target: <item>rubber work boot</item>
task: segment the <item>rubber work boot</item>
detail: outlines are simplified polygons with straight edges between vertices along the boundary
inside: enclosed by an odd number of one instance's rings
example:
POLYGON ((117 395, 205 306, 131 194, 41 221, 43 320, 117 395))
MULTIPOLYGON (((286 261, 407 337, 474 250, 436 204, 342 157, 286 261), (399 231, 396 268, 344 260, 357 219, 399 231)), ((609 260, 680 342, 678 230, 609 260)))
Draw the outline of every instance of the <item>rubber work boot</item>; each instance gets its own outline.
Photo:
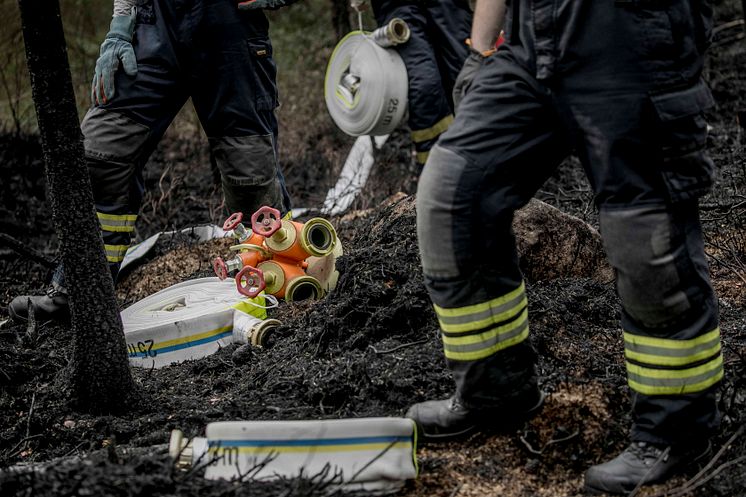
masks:
POLYGON ((711 452, 709 442, 694 449, 672 451, 671 448, 658 446, 644 442, 633 442, 626 450, 612 460, 589 468, 585 475, 585 487, 588 492, 596 493, 629 494, 640 484, 644 485, 663 482, 675 474, 683 472, 706 460, 711 452))
POLYGON ((26 322, 29 318, 29 308, 33 309, 35 319, 39 322, 44 322, 53 321, 66 323, 70 321, 70 315, 67 295, 50 287, 47 291, 46 295, 38 296, 20 296, 13 299, 8 307, 8 311, 12 319, 17 322, 26 322))
POLYGON ((456 395, 449 399, 428 401, 411 406, 405 416, 414 420, 418 430, 418 440, 424 442, 443 442, 459 438, 481 429, 489 428, 498 431, 507 431, 517 428, 519 424, 525 422, 539 412, 544 402, 544 393, 537 389, 535 395, 530 402, 523 404, 529 407, 507 408, 468 409, 456 395))

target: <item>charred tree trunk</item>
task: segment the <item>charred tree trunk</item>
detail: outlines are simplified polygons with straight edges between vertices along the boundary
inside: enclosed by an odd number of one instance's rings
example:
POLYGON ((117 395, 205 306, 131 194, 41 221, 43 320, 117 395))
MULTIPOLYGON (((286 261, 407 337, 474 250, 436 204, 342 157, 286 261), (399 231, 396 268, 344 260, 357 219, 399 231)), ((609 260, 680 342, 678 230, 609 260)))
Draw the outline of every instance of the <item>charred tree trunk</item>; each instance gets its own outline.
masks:
POLYGON ((95 213, 90 180, 86 165, 60 13, 59 0, 19 0, 26 53, 46 168, 46 172, 55 228, 60 241, 60 248, 70 300, 74 349, 70 367, 72 400, 77 407, 88 411, 107 412, 123 410, 134 385, 129 368, 121 320, 117 308, 112 280, 104 253, 100 230, 95 213))
POLYGON ((332 12, 332 19, 336 32, 338 38, 341 38, 352 30, 350 20, 348 5, 348 0, 331 0, 333 9, 332 12))

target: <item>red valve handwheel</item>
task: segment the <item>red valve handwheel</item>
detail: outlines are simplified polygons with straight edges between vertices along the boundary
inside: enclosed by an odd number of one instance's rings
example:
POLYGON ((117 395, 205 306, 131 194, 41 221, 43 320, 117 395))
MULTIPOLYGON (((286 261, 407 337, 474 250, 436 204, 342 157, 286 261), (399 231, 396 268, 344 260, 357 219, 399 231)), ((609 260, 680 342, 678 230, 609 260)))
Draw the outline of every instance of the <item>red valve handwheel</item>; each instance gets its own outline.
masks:
POLYGON ((268 206, 262 207, 253 214, 251 218, 252 226, 253 231, 265 237, 270 237, 281 228, 282 224, 280 211, 268 206))
POLYGON ((227 265, 221 257, 217 257, 213 263, 213 269, 217 277, 221 280, 225 280, 228 276, 228 272, 227 265))
POLYGON ((235 277, 237 289, 240 293, 250 298, 253 298, 257 296, 267 287, 263 276, 263 272, 260 270, 251 266, 244 266, 235 277))
POLYGON ((223 228, 224 231, 229 231, 234 229, 240 224, 243 219, 243 212, 236 212, 229 216, 224 223, 223 228))

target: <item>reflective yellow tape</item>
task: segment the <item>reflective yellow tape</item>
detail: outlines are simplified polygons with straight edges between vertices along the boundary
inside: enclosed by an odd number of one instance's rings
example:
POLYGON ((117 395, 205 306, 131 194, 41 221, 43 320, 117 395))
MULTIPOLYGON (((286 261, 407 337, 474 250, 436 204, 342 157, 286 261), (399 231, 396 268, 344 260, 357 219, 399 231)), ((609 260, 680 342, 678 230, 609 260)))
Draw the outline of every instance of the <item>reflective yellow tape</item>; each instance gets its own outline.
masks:
POLYGON ((524 294, 522 299, 506 310, 490 315, 485 318, 464 323, 451 324, 443 320, 438 320, 442 330, 449 333, 461 333, 478 330, 489 326, 493 324, 499 324, 512 318, 522 313, 527 313, 527 299, 524 294))
POLYGON ((525 291, 525 284, 522 282, 519 287, 505 295, 486 302, 457 308, 445 308, 435 305, 434 306, 436 313, 441 317, 460 317, 487 311, 491 308, 500 306, 512 300, 525 291))
POLYGON ((108 214, 97 212, 97 216, 102 230, 110 232, 133 232, 137 218, 137 214, 128 214, 120 215, 108 214))
POLYGON ((625 354, 626 358, 652 365, 665 366, 682 366, 703 360, 713 356, 717 353, 721 351, 721 345, 719 340, 715 345, 694 354, 685 356, 665 356, 625 350, 625 354))
POLYGON ((97 216, 100 220, 115 221, 125 221, 134 223, 138 216, 135 214, 126 214, 120 215, 112 214, 108 214, 100 212, 97 212, 97 216))
POLYGON ((501 341, 490 347, 481 350, 470 352, 455 352, 445 349, 445 355, 448 359, 460 361, 473 361, 483 359, 489 357, 497 352, 518 344, 524 341, 529 336, 529 329, 527 325, 525 330, 517 336, 507 340, 501 341))
POLYGON ((418 164, 424 165, 426 163, 429 156, 430 151, 425 151, 423 152, 417 152, 416 156, 416 160, 418 164))
POLYGON ((648 336, 635 335, 628 332, 624 332, 624 338, 625 342, 636 345, 650 346, 668 349, 683 349, 692 348, 698 345, 705 344, 720 336, 720 329, 717 328, 707 333, 693 339, 683 340, 655 338, 648 336))
POLYGON ((681 369, 658 369, 646 368, 627 362, 628 384, 635 391, 648 395, 677 395, 700 392, 714 385, 723 378, 724 372, 722 355, 718 355, 716 358, 702 365, 693 368, 681 369))
POLYGON ((678 380, 690 378, 712 372, 723 365, 723 359, 721 354, 715 359, 704 364, 693 368, 679 369, 655 369, 643 367, 628 362, 626 363, 628 372, 639 376, 645 378, 653 380, 658 379, 665 379, 678 380))
POLYGON ((488 341, 494 338, 508 333, 520 327, 526 323, 528 319, 527 308, 521 312, 520 317, 511 322, 488 330, 482 333, 472 335, 460 336, 450 336, 442 335, 442 340, 445 345, 452 345, 459 346, 472 345, 488 341))
POLYGON ((411 138, 413 142, 417 143, 431 140, 437 137, 448 129, 454 119, 453 115, 449 114, 443 118, 431 127, 419 130, 413 130, 411 133, 411 138))
POLYGON ((678 395, 701 392, 711 387, 723 379, 724 372, 721 368, 715 376, 699 382, 680 386, 653 386, 640 383, 630 379, 628 383, 631 389, 646 395, 678 395))
POLYGON ((110 245, 104 244, 104 248, 107 259, 108 262, 115 263, 121 262, 123 260, 129 246, 127 245, 110 245))

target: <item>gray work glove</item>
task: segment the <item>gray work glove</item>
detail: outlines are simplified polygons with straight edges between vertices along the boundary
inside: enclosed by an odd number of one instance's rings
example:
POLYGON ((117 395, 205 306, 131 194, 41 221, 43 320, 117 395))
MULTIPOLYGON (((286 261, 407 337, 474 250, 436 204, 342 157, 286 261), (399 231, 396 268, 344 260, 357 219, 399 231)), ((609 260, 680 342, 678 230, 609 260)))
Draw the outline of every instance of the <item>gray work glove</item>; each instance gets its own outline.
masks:
POLYGON ((476 74, 486 59, 483 55, 475 51, 471 51, 457 77, 454 87, 452 95, 454 105, 454 109, 457 109, 461 99, 465 96, 469 89, 476 74))
POLYGON ((298 0, 246 0, 238 2, 238 8, 242 10, 269 9, 274 10, 291 4, 296 2, 298 0))
POLYGON ((132 43, 132 39, 136 17, 136 9, 133 8, 130 16, 113 16, 110 26, 110 30, 100 48, 100 55, 96 62, 95 71, 92 86, 92 100, 95 105, 107 104, 115 96, 115 88, 114 77, 116 72, 121 64, 126 74, 134 77, 137 73, 137 62, 132 43))

